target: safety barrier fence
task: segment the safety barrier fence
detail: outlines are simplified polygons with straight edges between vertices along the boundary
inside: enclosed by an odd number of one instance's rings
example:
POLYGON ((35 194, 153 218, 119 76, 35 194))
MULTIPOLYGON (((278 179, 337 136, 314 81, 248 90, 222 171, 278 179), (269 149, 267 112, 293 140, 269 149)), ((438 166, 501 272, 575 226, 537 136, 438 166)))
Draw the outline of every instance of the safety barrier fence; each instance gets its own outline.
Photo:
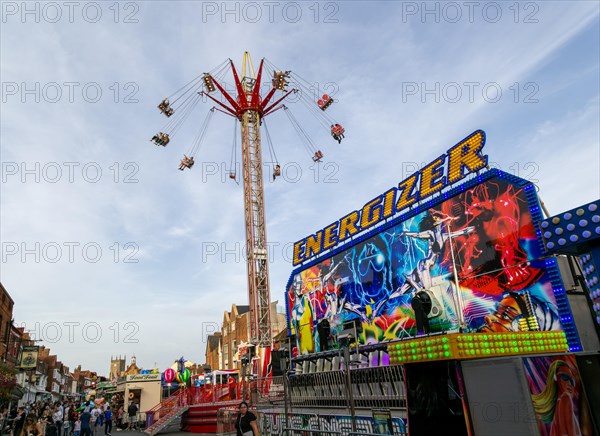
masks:
MULTIPOLYGON (((383 409, 400 412, 401 417, 406 410, 406 395, 403 369, 400 365, 372 368, 359 368, 348 365, 350 369, 298 374, 290 372, 284 376, 231 382, 224 384, 207 385, 179 390, 149 411, 147 423, 152 423, 176 409, 185 406, 225 403, 230 407, 232 401, 248 401, 262 418, 261 426, 274 434, 309 430, 320 431, 352 431, 352 419, 362 435, 373 431, 373 417, 360 415, 370 414, 371 409, 383 409), (307 415, 300 413, 295 413, 295 409, 315 409, 320 412, 316 415, 307 415), (333 414, 333 410, 342 411, 345 415, 341 416, 333 414)), ((237 412, 237 408, 224 408, 217 417, 217 426, 223 434, 234 431, 232 418, 237 412)), ((402 421, 398 419, 394 423, 396 434, 403 434, 402 421)))
POLYGON ((350 396, 348 390, 352 391, 352 399, 356 408, 377 408, 404 409, 406 404, 406 396, 402 366, 390 366, 388 367, 351 369, 349 377, 345 371, 335 371, 295 375, 290 376, 288 380, 288 395, 292 406, 313 407, 347 407, 350 396))
MULTIPOLYGON (((353 429, 351 416, 344 415, 329 414, 325 412, 313 413, 288 413, 287 421, 282 414, 254 409, 262 435, 287 435, 291 436, 300 435, 343 435, 348 436, 386 434, 382 432, 375 433, 377 424, 370 416, 360 416, 355 418, 355 431, 353 429)), ((217 434, 223 435, 236 434, 235 425, 238 410, 233 408, 219 410, 217 422, 217 434)), ((399 436, 407 436, 408 434, 405 421, 399 418, 392 418, 391 423, 392 434, 399 436)))
POLYGON ((282 376, 223 384, 202 386, 178 390, 148 412, 155 415, 164 413, 178 407, 235 400, 245 400, 258 405, 281 405, 287 400, 290 407, 329 407, 342 408, 348 406, 348 398, 352 396, 355 408, 379 408, 404 409, 406 396, 402 366, 393 366, 373 368, 354 368, 349 370, 349 376, 346 370, 303 374, 290 374, 282 376))
MULTIPOLYGON (((406 435, 406 395, 403 369, 400 365, 375 368, 353 368, 346 370, 299 374, 289 373, 284 377, 276 377, 269 380, 256 380, 248 384, 249 399, 261 427, 261 434, 268 435, 365 435, 376 434, 377 426, 391 427, 395 435, 406 435), (376 422, 372 415, 373 409, 383 409, 390 412, 389 423, 376 422), (316 413, 304 413, 307 409, 316 413), (393 410, 395 417, 390 417, 393 410)), ((217 428, 220 435, 235 432, 234 424, 238 411, 235 406, 219 411, 217 428)))

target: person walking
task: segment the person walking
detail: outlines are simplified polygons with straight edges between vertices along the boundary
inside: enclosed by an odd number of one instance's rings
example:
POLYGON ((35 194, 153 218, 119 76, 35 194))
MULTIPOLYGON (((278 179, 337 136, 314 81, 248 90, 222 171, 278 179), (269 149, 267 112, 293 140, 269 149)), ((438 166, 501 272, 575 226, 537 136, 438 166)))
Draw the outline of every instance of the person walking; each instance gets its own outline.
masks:
POLYGON ((16 436, 20 436, 21 431, 24 425, 25 417, 26 417, 24 409, 24 407, 19 407, 16 414, 15 415, 12 419, 13 427, 13 435, 16 436))
POLYGON ((124 414, 123 405, 120 405, 120 406, 117 413, 117 424, 116 424, 118 431, 121 431, 123 429, 124 425, 123 421, 124 417, 124 414))
POLYGON ((85 407, 79 418, 80 423, 81 435, 79 436, 91 436, 91 428, 90 426, 91 414, 88 407, 85 407))
POLYGON ((127 428, 128 430, 132 428, 132 423, 134 427, 137 423, 137 415, 138 409, 137 405, 133 402, 131 402, 131 403, 128 407, 128 426, 127 428))
POLYGON ((76 421, 74 421, 73 428, 73 435, 76 436, 80 436, 81 432, 81 422, 79 418, 78 417, 76 421))
POLYGON ((107 405, 105 413, 104 411, 105 431, 105 436, 111 436, 112 426, 112 411, 110 410, 110 406, 108 406, 107 405))
POLYGON ((62 436, 62 428, 64 413, 63 415, 64 409, 61 403, 62 402, 57 402, 54 409, 53 416, 53 420, 56 426, 57 436, 62 436))
POLYGON ((78 419, 78 412, 77 412, 75 403, 72 403, 70 407, 69 417, 70 427, 70 435, 74 435, 74 429, 75 423, 78 419))
POLYGON ((70 425, 69 414, 71 409, 69 403, 65 401, 65 403, 63 407, 63 436, 69 436, 69 435, 71 431, 70 425))
POLYGON ((97 432, 98 428, 102 429, 103 425, 103 411, 100 407, 99 405, 95 405, 95 406, 91 413, 92 431, 94 435, 98 433, 97 432))

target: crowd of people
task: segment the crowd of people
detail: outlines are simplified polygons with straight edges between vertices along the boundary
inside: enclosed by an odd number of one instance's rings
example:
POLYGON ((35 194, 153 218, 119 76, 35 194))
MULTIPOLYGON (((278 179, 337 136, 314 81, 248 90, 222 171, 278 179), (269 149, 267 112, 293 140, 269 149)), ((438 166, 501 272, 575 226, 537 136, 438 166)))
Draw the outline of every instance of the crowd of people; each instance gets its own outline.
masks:
POLYGON ((117 431, 129 429, 137 426, 138 407, 132 402, 126 411, 120 406, 114 414, 109 402, 95 402, 90 400, 80 404, 74 402, 64 401, 48 402, 38 401, 34 403, 27 403, 8 414, 8 408, 4 408, 0 413, 0 419, 1 435, 20 436, 100 436, 103 432, 104 436, 110 436, 114 425, 117 431))

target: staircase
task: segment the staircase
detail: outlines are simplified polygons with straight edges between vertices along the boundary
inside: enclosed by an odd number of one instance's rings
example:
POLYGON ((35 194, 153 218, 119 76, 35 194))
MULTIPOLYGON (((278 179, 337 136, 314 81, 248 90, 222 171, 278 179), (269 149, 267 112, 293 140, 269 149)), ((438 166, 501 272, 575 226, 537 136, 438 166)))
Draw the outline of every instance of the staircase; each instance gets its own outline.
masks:
POLYGON ((183 389, 177 391, 150 410, 146 412, 146 427, 144 431, 148 436, 153 436, 170 426, 179 425, 181 430, 196 433, 217 433, 217 416, 220 408, 236 409, 242 398, 242 394, 246 391, 246 399, 249 400, 248 394, 252 389, 250 385, 245 387, 243 382, 234 383, 207 385, 183 389))
POLYGON ((143 431, 150 436, 154 436, 159 432, 169 426, 175 424, 175 421, 180 419, 182 414, 184 413, 189 409, 188 400, 185 390, 184 390, 173 393, 174 394, 164 400, 152 409, 146 413, 147 421, 150 425, 143 431))

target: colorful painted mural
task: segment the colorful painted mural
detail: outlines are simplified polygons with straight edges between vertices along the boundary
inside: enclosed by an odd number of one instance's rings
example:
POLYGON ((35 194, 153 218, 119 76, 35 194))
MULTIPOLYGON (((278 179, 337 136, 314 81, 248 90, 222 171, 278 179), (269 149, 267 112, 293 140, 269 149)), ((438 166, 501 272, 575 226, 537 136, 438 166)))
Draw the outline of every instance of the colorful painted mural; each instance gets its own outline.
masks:
POLYGON ((567 435, 590 435, 594 434, 589 408, 581 382, 579 372, 574 355, 563 355, 561 356, 524 358, 523 361, 538 425, 541 436, 567 435))
POLYGON ((297 271, 290 280, 287 295, 290 332, 296 335, 299 354, 319 352, 324 347, 336 347, 336 336, 346 321, 357 318, 362 321, 361 343, 375 343, 438 332, 470 331, 475 332, 504 332, 530 330, 561 330, 560 319, 545 260, 541 258, 541 250, 524 190, 495 177, 442 202, 442 203, 359 242, 313 265, 297 271))

